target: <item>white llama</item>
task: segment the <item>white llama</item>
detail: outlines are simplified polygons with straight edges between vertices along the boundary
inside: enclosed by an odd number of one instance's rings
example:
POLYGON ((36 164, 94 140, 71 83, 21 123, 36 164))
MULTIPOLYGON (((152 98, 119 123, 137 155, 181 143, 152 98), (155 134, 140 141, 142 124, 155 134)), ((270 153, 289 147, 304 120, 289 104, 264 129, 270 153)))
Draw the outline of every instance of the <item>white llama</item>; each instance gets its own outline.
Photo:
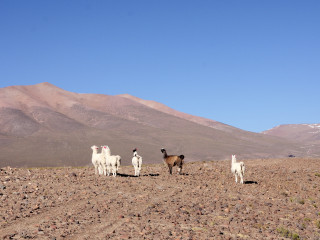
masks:
POLYGON ((245 170, 245 166, 243 162, 236 162, 236 155, 232 155, 231 170, 231 172, 234 174, 236 183, 238 180, 238 175, 240 178, 240 183, 243 184, 243 179, 245 170))
POLYGON ((109 147, 107 146, 103 146, 102 148, 102 152, 105 158, 105 161, 106 173, 109 177, 111 171, 114 177, 117 175, 117 170, 118 172, 121 162, 121 157, 118 155, 111 155, 111 151, 109 147))
POLYGON ((98 153, 98 149, 99 149, 97 146, 93 145, 92 147, 91 145, 92 152, 93 150, 92 157, 92 163, 94 166, 95 170, 95 174, 99 174, 99 175, 103 174, 103 169, 101 165, 101 161, 103 156, 102 155, 101 153, 98 153))
POLYGON ((140 176, 140 173, 142 165, 142 157, 137 154, 137 150, 136 147, 133 151, 132 165, 133 165, 135 172, 135 176, 140 176))

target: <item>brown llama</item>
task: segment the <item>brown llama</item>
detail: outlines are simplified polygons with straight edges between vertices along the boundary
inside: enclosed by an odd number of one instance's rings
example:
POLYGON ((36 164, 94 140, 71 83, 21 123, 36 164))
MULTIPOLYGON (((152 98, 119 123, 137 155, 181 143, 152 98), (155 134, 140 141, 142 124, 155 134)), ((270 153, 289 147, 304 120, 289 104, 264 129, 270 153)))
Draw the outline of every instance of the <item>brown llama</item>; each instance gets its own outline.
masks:
POLYGON ((178 173, 181 174, 182 166, 184 162, 184 155, 179 155, 181 156, 175 155, 167 155, 166 149, 162 148, 161 151, 163 154, 163 159, 164 161, 167 165, 169 169, 169 173, 172 174, 172 168, 177 165, 178 167, 178 173))

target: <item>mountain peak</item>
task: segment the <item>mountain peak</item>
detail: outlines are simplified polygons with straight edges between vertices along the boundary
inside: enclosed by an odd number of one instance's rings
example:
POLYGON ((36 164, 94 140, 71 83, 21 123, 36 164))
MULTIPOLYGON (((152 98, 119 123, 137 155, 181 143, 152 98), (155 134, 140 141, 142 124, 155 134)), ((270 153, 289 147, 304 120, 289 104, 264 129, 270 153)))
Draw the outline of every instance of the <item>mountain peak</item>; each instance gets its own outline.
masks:
POLYGON ((43 83, 34 84, 40 86, 45 86, 56 87, 56 86, 48 82, 41 82, 43 83))
POLYGON ((53 89, 59 90, 63 90, 63 89, 56 86, 48 82, 41 82, 43 83, 39 83, 32 86, 34 86, 38 88, 53 89))

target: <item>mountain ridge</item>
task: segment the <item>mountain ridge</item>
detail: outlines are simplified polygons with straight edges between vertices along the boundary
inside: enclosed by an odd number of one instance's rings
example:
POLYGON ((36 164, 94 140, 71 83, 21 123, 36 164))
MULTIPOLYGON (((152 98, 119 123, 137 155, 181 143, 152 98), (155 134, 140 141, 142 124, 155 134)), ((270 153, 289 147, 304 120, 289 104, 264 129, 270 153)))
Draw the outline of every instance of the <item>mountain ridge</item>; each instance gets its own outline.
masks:
POLYGON ((186 154, 186 161, 217 160, 227 159, 232 154, 236 154, 240 157, 284 157, 290 154, 303 155, 304 151, 293 141, 263 134, 249 132, 212 120, 190 115, 177 111, 157 102, 145 100, 129 95, 118 95, 114 96, 101 94, 77 93, 67 91, 48 83, 42 83, 34 85, 13 86, 0 89, 0 137, 1 147, 0 166, 34 166, 89 165, 91 160, 91 145, 109 145, 113 153, 123 156, 123 164, 130 164, 132 156, 132 149, 138 147, 145 163, 161 163, 160 147, 165 147, 169 154, 186 154))

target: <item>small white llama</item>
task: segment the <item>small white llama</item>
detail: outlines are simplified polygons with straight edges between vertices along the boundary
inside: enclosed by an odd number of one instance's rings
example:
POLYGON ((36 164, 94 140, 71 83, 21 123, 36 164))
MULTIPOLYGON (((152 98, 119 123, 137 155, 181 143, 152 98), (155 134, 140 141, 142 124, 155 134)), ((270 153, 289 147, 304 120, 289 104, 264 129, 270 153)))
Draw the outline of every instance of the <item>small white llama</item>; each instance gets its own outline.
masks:
POLYGON ((107 146, 103 146, 102 148, 102 152, 105 158, 106 170, 107 175, 109 176, 111 171, 112 171, 113 176, 116 177, 118 171, 121 164, 121 157, 118 155, 111 155, 111 151, 109 147, 107 146))
POLYGON ((137 154, 137 150, 136 147, 133 151, 132 165, 133 165, 135 172, 135 176, 140 176, 140 173, 142 165, 142 157, 137 154))
POLYGON ((245 171, 245 166, 243 162, 236 162, 236 155, 232 155, 231 170, 232 173, 234 174, 236 183, 238 182, 238 175, 240 178, 240 183, 243 184, 244 173, 245 171))
POLYGON ((94 166, 95 170, 95 174, 99 174, 99 175, 103 174, 103 169, 101 163, 101 161, 103 157, 101 153, 98 153, 98 149, 99 149, 97 146, 93 145, 92 147, 91 145, 92 152, 93 150, 92 155, 92 163, 94 166))

